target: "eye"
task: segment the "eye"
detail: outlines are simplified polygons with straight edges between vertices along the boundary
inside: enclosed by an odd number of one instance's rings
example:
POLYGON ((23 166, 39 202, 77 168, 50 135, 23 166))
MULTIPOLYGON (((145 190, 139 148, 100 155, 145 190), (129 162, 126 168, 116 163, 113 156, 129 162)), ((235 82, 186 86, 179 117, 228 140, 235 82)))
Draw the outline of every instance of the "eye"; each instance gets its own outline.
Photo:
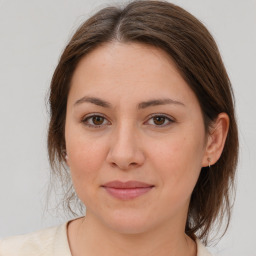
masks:
POLYGON ((171 118, 164 115, 155 115, 153 116, 149 119, 148 119, 147 123, 154 126, 163 127, 167 126, 174 122, 171 118))
POLYGON ((105 125, 109 125, 110 123, 105 117, 100 115, 94 114, 93 115, 85 116, 82 121, 82 123, 86 125, 87 126, 95 128, 97 128, 101 127, 105 125))

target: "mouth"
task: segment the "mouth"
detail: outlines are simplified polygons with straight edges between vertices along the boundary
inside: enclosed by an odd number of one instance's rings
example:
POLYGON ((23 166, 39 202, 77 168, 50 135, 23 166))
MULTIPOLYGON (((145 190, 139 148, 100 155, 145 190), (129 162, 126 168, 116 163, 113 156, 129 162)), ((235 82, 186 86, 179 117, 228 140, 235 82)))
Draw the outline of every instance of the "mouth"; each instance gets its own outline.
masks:
POLYGON ((120 181, 112 181, 107 183, 102 186, 110 195, 118 199, 125 200, 129 200, 134 199, 150 191, 154 186, 155 185, 144 183, 145 182, 133 181, 122 182, 120 181))

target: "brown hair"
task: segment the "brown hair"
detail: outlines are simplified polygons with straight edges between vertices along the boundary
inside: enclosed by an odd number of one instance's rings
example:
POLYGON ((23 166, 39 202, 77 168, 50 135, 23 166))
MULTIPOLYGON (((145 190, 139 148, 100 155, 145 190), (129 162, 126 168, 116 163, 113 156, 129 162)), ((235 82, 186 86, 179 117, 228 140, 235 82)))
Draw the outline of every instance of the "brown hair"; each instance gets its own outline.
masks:
MULTIPOLYGON (((238 134, 234 111, 233 96, 231 85, 215 41, 201 22, 185 10, 173 4, 163 1, 140 1, 132 1, 124 7, 107 7, 99 11, 80 26, 64 50, 54 73, 51 83, 49 100, 50 106, 50 121, 48 135, 48 150, 50 162, 55 174, 61 178, 64 186, 71 180, 64 164, 65 141, 64 132, 67 99, 72 75, 80 59, 100 45, 111 41, 130 42, 138 42, 154 46, 163 49, 176 64, 183 77, 198 98, 203 114, 206 132, 208 132, 211 124, 221 112, 227 113, 230 119, 230 125, 225 145, 221 156, 217 163, 209 168, 203 167, 196 185, 192 194, 185 231, 190 237, 195 238, 195 234, 206 243, 209 233, 213 228, 214 223, 222 224, 225 216, 227 216, 226 229, 230 220, 231 206, 231 193, 234 186, 234 179, 238 156, 238 134)), ((71 183, 66 192, 66 205, 72 212, 71 201, 76 198, 71 183)))

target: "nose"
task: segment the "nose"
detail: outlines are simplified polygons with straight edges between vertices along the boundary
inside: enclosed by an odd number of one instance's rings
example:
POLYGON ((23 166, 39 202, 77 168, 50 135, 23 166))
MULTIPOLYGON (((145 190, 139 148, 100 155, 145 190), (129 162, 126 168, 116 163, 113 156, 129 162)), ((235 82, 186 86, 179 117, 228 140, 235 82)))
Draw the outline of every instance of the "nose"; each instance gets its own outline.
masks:
POLYGON ((141 147, 140 138, 136 129, 130 126, 124 124, 114 130, 112 135, 110 139, 110 146, 107 157, 107 162, 113 166, 118 168, 122 170, 127 170, 141 166, 145 162, 145 157, 143 151, 141 147))

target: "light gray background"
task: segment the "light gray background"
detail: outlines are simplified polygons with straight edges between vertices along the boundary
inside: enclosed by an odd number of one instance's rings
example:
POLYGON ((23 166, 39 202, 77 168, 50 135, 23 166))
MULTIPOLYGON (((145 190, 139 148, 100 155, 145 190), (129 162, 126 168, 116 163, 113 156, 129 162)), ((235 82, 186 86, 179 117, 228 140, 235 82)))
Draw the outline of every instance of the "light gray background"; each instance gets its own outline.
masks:
MULTIPOLYGON (((47 162, 46 143, 46 136, 48 117, 45 105, 45 98, 53 71, 63 48, 74 31, 81 22, 98 9, 114 2, 101 0, 46 0, 42 1, 30 0, 0 0, 0 148, 0 237, 26 233, 60 223, 67 220, 51 213, 42 214, 44 205, 50 169, 47 162)), ((256 109, 255 105, 256 91, 256 0, 174 0, 173 2, 185 8, 201 20, 210 29, 218 44, 233 85, 235 94, 241 149, 237 180, 237 196, 233 214, 233 218, 228 232, 218 245, 211 249, 216 255, 249 256, 256 256, 255 242, 256 190, 256 109)))

